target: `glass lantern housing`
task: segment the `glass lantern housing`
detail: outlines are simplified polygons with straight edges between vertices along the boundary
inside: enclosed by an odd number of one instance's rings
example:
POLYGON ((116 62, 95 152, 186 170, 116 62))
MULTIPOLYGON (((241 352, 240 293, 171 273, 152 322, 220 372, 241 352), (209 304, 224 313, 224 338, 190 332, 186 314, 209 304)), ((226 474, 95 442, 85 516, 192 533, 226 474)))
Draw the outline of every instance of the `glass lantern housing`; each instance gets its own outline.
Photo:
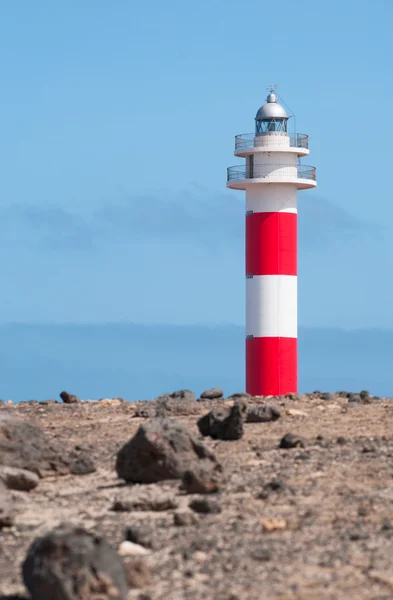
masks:
POLYGON ((256 120, 256 134, 262 134, 272 132, 288 132, 288 118, 270 118, 272 119, 256 120))

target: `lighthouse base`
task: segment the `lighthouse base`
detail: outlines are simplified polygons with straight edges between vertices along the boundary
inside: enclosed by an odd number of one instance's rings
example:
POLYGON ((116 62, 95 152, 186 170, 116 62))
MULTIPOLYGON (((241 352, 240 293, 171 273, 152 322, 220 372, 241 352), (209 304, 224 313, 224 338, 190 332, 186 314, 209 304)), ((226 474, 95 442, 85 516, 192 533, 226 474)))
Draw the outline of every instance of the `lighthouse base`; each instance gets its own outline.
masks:
POLYGON ((246 392, 254 396, 284 395, 297 392, 297 338, 273 337, 251 337, 246 339, 246 392))

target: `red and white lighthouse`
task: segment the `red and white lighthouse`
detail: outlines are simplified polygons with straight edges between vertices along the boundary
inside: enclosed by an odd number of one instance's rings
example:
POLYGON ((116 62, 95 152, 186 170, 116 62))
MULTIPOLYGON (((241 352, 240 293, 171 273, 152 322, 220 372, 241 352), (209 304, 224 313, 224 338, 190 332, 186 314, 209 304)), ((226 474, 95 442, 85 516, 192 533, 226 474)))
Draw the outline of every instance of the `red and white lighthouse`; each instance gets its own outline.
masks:
POLYGON ((247 164, 228 168, 227 187, 246 191, 246 391, 253 395, 282 395, 297 391, 297 190, 316 187, 316 168, 301 164, 300 159, 309 154, 307 134, 288 133, 288 114, 277 101, 277 97, 272 89, 267 98, 267 102, 257 111, 255 133, 238 135, 235 139, 235 156, 245 158, 247 164))

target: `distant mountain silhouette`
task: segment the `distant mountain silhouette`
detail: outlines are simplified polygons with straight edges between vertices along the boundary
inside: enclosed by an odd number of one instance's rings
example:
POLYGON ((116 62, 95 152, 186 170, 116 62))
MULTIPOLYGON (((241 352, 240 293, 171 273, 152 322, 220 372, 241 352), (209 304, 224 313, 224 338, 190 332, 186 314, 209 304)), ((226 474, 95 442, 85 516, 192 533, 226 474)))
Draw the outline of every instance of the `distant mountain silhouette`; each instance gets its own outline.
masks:
MULTIPOLYGON (((221 386, 227 394, 244 390, 244 367, 243 328, 234 326, 191 326, 112 324, 10 324, 0 326, 2 344, 0 350, 0 398, 14 401, 55 398, 64 388, 82 398, 94 398, 120 396, 129 400, 148 399, 165 392, 186 387, 198 393, 211 386, 221 386)), ((372 393, 380 395, 393 395, 393 370, 391 366, 393 331, 373 330, 345 331, 337 329, 301 329, 299 335, 300 391, 319 389, 324 391, 369 389, 372 393)))

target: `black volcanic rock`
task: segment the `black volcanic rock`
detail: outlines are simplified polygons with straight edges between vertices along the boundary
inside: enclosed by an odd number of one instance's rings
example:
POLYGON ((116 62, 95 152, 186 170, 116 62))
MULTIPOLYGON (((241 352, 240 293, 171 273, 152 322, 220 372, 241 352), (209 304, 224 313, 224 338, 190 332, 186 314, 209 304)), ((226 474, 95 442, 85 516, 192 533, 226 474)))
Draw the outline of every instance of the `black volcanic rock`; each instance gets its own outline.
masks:
POLYGON ((153 400, 152 404, 155 408, 155 416, 163 418, 168 416, 172 416, 192 414, 198 410, 198 407, 196 402, 195 395, 191 390, 180 390, 171 393, 162 395, 153 400))
POLYGON ((80 401, 80 399, 75 395, 69 393, 65 391, 64 391, 60 393, 60 398, 62 399, 64 403, 68 404, 72 404, 79 403, 80 401))
POLYGON ((93 473, 97 470, 94 462, 90 455, 85 451, 76 453, 72 453, 70 460, 70 473, 74 475, 85 475, 93 473))
POLYGON ((245 402, 251 400, 252 398, 253 397, 249 394, 245 392, 236 392, 227 397, 227 400, 232 401, 241 401, 245 402))
POLYGON ((33 600, 92 600, 98 598, 106 599, 127 600, 128 590, 126 575, 121 559, 108 543, 103 539, 88 532, 81 528, 76 528, 64 525, 35 540, 31 546, 22 567, 23 580, 33 600))
POLYGON ((194 468, 186 471, 183 475, 181 488, 190 494, 205 494, 217 492, 219 488, 219 474, 221 471, 220 467, 215 469, 205 462, 198 463, 194 468))
POLYGON ((279 405, 273 404, 249 404, 247 408, 245 420, 248 423, 256 423, 274 421, 281 417, 281 409, 279 405))
POLYGON ((191 501, 189 505, 192 510, 198 513, 205 514, 218 514, 222 512, 222 509, 219 501, 204 497, 198 497, 191 501))
POLYGON ((15 418, 6 414, 0 416, 0 465, 4 465, 28 470, 32 471, 42 477, 48 474, 65 474, 69 472, 69 462, 65 450, 57 444, 52 442, 44 431, 40 426, 29 421, 15 418))
POLYGON ((286 433, 283 437, 280 442, 280 448, 285 449, 289 449, 299 447, 304 448, 305 446, 303 440, 299 437, 290 433, 286 433))
POLYGON ((201 394, 200 398, 202 399, 206 399, 210 400, 223 398, 223 390, 220 388, 212 388, 208 390, 206 390, 201 394))
POLYGON ((5 485, 9 489, 20 491, 29 491, 38 486, 39 478, 37 474, 27 470, 8 466, 0 465, 0 479, 5 485))
POLYGON ((152 483, 167 479, 173 479, 182 478, 183 474, 198 462, 203 461, 212 464, 216 463, 215 457, 206 446, 187 433, 183 426, 178 420, 165 418, 156 418, 140 426, 137 432, 118 452, 116 463, 116 469, 118 476, 128 482, 141 483, 152 483))
POLYGON ((204 436, 209 436, 214 439, 231 440, 237 440, 241 438, 243 434, 243 423, 244 415, 246 411, 246 404, 241 402, 236 402, 231 408, 225 407, 211 411, 199 419, 197 423, 200 433, 204 436))

